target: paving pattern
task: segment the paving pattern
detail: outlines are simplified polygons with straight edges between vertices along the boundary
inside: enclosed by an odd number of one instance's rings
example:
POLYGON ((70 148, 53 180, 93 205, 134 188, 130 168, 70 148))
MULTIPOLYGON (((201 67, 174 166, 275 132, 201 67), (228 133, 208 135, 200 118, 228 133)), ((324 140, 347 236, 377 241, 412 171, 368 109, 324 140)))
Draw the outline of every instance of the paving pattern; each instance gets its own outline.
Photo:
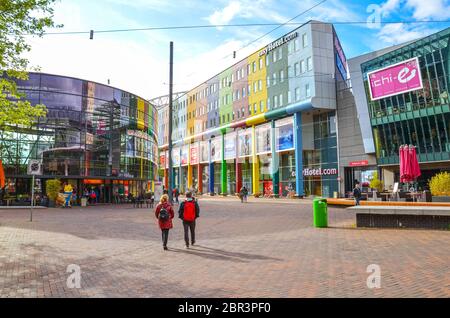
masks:
POLYGON ((200 203, 202 211, 197 226, 197 245, 190 249, 184 248, 181 220, 176 219, 169 238, 169 252, 162 251, 160 231, 157 227, 153 212, 147 209, 137 209, 126 205, 63 209, 47 209, 34 211, 34 221, 29 223, 29 210, 0 210, 0 297, 450 297, 450 231, 421 230, 355 229, 355 215, 342 208, 329 208, 329 229, 316 229, 312 227, 311 201, 252 199, 245 205, 232 198, 201 198, 200 203), (368 275, 367 267, 371 264, 379 265, 380 272, 380 288, 367 288, 368 275), (73 272, 67 271, 70 264, 79 266, 81 273, 80 288, 69 288, 73 272))

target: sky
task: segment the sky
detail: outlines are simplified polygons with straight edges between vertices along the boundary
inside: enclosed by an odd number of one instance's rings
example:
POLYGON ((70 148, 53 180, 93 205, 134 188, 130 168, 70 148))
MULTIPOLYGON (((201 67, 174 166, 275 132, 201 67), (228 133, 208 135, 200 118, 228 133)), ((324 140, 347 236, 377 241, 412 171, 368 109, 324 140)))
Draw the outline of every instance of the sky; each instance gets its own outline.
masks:
MULTIPOLYGON (((58 0, 54 6, 54 21, 64 27, 47 32, 61 32, 197 25, 209 25, 209 28, 103 33, 94 33, 94 40, 89 40, 89 34, 73 35, 46 35, 41 38, 28 38, 33 50, 27 54, 32 66, 38 66, 42 72, 76 77, 106 84, 110 79, 110 85, 130 92, 147 99, 169 94, 169 42, 174 41, 174 92, 189 90, 297 27, 293 25, 284 26, 256 41, 254 41, 277 26, 216 27, 216 25, 260 23, 284 23, 324 0, 99 0, 58 0), (236 59, 231 55, 236 51, 236 59)), ((450 21, 450 0, 327 0, 291 22, 303 23, 312 19, 336 23, 335 28, 347 58, 419 38, 449 27, 450 23, 408 23, 390 24, 382 22, 395 21, 450 21)))

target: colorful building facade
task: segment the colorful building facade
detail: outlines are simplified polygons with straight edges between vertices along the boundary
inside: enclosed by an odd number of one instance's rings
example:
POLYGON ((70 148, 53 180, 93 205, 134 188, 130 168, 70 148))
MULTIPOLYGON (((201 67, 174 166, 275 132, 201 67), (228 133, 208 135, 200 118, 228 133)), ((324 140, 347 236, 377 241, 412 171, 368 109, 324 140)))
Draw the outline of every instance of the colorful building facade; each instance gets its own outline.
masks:
MULTIPOLYGON (((182 192, 192 187, 202 193, 235 194, 245 185, 250 193, 279 196, 298 196, 317 195, 330 196, 339 191, 337 146, 336 87, 338 83, 345 83, 348 78, 346 60, 333 26, 316 21, 310 21, 230 67, 188 92, 185 97, 176 99, 174 105, 173 137, 173 151, 174 183, 182 192)), ((168 175, 168 144, 160 144, 160 163, 164 176, 168 175)), ((165 178, 166 186, 169 179, 165 178)))

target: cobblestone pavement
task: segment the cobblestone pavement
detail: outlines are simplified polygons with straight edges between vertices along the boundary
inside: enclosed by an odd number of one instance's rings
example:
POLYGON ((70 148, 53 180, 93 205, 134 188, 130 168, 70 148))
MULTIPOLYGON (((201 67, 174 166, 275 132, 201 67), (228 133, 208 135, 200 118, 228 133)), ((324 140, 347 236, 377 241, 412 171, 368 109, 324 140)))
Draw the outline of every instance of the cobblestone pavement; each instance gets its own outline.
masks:
POLYGON ((202 210, 197 226, 197 246, 190 249, 184 249, 181 221, 176 218, 174 229, 170 232, 168 252, 163 251, 153 212, 148 209, 136 209, 129 206, 106 206, 66 209, 47 209, 34 211, 34 221, 29 223, 29 210, 0 210, 0 297, 450 297, 450 231, 358 229, 354 227, 355 215, 341 208, 329 208, 329 229, 316 229, 312 227, 311 201, 277 201, 266 199, 254 199, 244 205, 233 199, 207 198, 199 200, 202 210), (369 289, 366 282, 369 275, 366 271, 369 264, 379 264, 381 272, 381 289, 369 289), (67 280, 70 274, 66 269, 71 263, 81 267, 81 288, 67 288, 67 280))

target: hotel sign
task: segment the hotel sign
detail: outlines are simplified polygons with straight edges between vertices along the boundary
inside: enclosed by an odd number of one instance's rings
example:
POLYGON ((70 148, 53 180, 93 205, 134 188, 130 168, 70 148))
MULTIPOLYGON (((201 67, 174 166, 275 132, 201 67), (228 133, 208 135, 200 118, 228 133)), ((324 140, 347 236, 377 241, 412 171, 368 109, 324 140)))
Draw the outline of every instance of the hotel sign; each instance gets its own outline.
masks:
POLYGON ((271 43, 263 50, 259 53, 259 56, 265 55, 266 54, 280 46, 298 37, 298 32, 294 32, 279 39, 271 43))
POLYGON ((422 80, 418 58, 416 57, 405 61, 391 65, 387 67, 370 72, 367 74, 368 78, 370 96, 372 101, 387 97, 396 95, 423 88, 422 80))
POLYGON ((352 167, 363 166, 367 166, 368 164, 368 160, 359 160, 361 161, 357 161, 349 162, 349 166, 352 167))

